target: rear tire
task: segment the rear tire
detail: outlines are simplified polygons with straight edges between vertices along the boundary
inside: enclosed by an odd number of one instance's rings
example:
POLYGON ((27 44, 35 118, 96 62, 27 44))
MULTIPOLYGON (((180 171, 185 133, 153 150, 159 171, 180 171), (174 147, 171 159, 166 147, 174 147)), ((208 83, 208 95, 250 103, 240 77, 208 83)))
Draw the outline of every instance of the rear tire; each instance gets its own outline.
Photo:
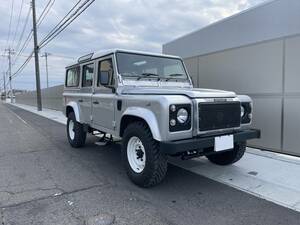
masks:
POLYGON ((244 153, 246 149, 246 142, 240 142, 242 143, 237 143, 234 145, 234 149, 230 150, 231 151, 222 152, 212 155, 206 156, 210 162, 211 162, 218 165, 229 165, 234 163, 240 160, 244 154, 244 153))
POLYGON ((76 121, 75 115, 74 112, 70 112, 68 115, 67 126, 67 134, 68 140, 71 146, 75 148, 83 147, 85 145, 86 137, 87 133, 85 132, 82 124, 76 121))
POLYGON ((160 183, 164 178, 166 174, 167 170, 167 157, 160 152, 159 142, 155 141, 149 128, 145 123, 141 122, 135 122, 128 125, 124 132, 123 138, 122 149, 122 156, 126 171, 128 176, 132 182, 141 187, 149 187, 154 186, 160 183))

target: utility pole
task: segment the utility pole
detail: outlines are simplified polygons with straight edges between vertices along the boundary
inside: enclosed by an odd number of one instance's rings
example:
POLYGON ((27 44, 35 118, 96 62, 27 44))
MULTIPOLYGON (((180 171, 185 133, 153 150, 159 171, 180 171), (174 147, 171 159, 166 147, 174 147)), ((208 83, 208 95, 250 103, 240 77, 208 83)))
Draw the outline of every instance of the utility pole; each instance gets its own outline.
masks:
POLYGON ((4 88, 5 100, 7 96, 5 95, 7 94, 6 89, 6 74, 7 73, 3 72, 3 76, 4 88))
POLYGON ((49 86, 49 79, 48 75, 49 77, 48 72, 48 56, 51 54, 47 52, 45 52, 44 55, 40 56, 43 57, 45 57, 46 69, 46 75, 47 89, 49 86))
POLYGON ((12 78, 11 65, 11 55, 15 52, 10 48, 6 49, 6 50, 8 53, 8 58, 9 66, 8 70, 9 76, 10 92, 10 98, 12 104, 13 102, 13 98, 14 94, 13 96, 12 82, 12 78))
POLYGON ((37 102, 37 109, 38 111, 42 111, 42 103, 41 94, 40 82, 40 78, 39 59, 39 54, 38 56, 39 49, 37 41, 37 36, 36 19, 36 15, 35 0, 32 0, 32 6, 33 24, 33 29, 34 47, 35 65, 36 80, 36 84, 37 102))

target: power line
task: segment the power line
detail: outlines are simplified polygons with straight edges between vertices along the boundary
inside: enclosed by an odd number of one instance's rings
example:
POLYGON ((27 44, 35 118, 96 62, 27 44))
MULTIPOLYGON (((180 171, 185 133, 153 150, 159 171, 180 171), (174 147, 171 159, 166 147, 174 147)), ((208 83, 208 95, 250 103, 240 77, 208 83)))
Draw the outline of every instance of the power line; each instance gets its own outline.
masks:
POLYGON ((53 32, 54 34, 54 32, 69 15, 76 7, 82 0, 79 0, 69 11, 60 21, 57 25, 53 28, 52 29, 46 36, 43 40, 46 40, 53 32))
POLYGON ((21 73, 26 66, 30 61, 34 54, 33 50, 31 53, 26 59, 23 63, 17 70, 17 71, 12 74, 12 78, 14 78, 20 73, 21 73))
POLYGON ((6 47, 9 43, 9 41, 11 33, 11 27, 13 14, 14 8, 14 0, 12 0, 11 10, 9 23, 8 38, 7 36, 6 47))
POLYGON ((29 7, 28 13, 27 13, 23 28, 21 34, 19 38, 18 43, 16 46, 16 51, 18 51, 22 40, 27 26, 29 19, 29 18, 31 11, 31 7, 29 7))
MULTIPOLYGON (((50 42, 64 30, 80 15, 96 0, 87 0, 84 2, 72 13, 82 0, 79 0, 69 11, 60 21, 45 37, 40 43, 39 49, 46 46, 49 42, 50 42)), ((30 61, 34 54, 33 50, 31 53, 23 63, 17 70, 17 71, 13 73, 12 78, 14 78, 20 74, 24 69, 30 61)), ((19 56, 27 46, 29 41, 32 39, 32 32, 33 34, 32 30, 27 37, 21 49, 17 55, 19 56)), ((58 56, 68 58, 73 58, 60 55, 56 55, 58 56)))
MULTIPOLYGON (((56 0, 50 0, 46 5, 43 10, 38 19, 39 23, 37 26, 41 25, 41 24, 46 16, 49 12, 55 1, 56 0), (53 2, 52 3, 52 4, 49 3, 53 2)), ((15 64, 17 60, 21 53, 25 50, 32 39, 33 37, 33 31, 31 30, 27 36, 27 37, 24 42, 21 49, 20 50, 16 55, 15 59, 13 63, 13 65, 15 64)), ((30 10, 28 14, 28 20, 32 9, 30 6, 30 10)), ((27 23, 28 21, 27 20, 26 25, 27 25, 27 23)), ((26 28, 22 29, 25 30, 25 29, 26 28)))
POLYGON ((37 27, 39 27, 40 26, 47 15, 55 2, 55 0, 49 0, 47 4, 44 8, 44 9, 39 17, 37 21, 37 27))
POLYGON ((22 0, 18 16, 17 24, 14 34, 12 41, 12 46, 13 48, 16 37, 17 31, 18 33, 19 26, 21 15, 23 8, 24 0, 22 0))
POLYGON ((96 0, 86 0, 85 2, 80 5, 72 15, 68 18, 54 31, 50 34, 45 37, 40 43, 40 46, 38 47, 42 48, 44 47, 50 42, 63 31, 80 15, 96 0))

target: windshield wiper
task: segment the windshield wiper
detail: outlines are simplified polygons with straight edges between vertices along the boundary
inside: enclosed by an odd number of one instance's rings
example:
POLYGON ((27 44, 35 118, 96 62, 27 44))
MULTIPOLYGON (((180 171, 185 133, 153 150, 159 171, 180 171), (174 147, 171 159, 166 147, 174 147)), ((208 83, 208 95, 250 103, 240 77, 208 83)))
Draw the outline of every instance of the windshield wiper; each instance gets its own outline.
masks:
MULTIPOLYGON (((140 76, 136 79, 139 80, 146 77, 152 77, 150 76, 154 77, 158 77, 160 76, 158 74, 152 73, 142 73, 141 76, 140 76)), ((157 78, 159 79, 161 78, 157 78)))
POLYGON ((177 79, 177 77, 181 77, 186 75, 185 74, 175 73, 173 74, 169 74, 167 78, 166 77, 166 81, 170 80, 171 79, 177 79))

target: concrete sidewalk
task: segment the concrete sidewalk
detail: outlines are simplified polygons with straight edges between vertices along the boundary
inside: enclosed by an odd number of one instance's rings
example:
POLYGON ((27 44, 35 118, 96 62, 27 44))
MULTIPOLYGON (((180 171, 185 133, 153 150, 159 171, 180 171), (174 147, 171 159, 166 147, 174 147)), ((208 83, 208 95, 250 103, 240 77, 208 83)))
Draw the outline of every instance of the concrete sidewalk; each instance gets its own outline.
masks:
MULTIPOLYGON (((224 167, 213 165, 204 158, 199 158, 187 161, 183 161, 175 159, 170 159, 172 164, 180 167, 192 172, 228 185, 256 196, 286 207, 300 212, 300 158, 270 152, 266 152, 256 149, 248 148, 243 159, 231 166, 224 167)), ((38 112, 35 107, 18 104, 12 104, 15 106, 66 125, 66 119, 62 112, 46 109, 41 112, 38 112)))

